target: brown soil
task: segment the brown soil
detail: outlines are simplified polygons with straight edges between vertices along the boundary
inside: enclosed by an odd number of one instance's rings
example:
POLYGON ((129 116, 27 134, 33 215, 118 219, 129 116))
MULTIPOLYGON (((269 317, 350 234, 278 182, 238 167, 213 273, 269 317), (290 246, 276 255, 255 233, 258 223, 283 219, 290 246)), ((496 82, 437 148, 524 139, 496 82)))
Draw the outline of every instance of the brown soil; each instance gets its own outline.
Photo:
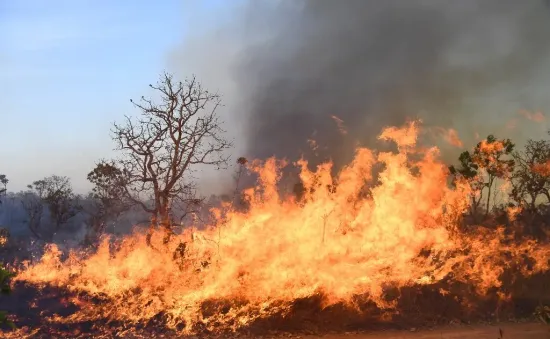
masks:
MULTIPOLYGON (((432 330, 414 331, 404 332, 406 331, 393 331, 375 332, 368 334, 359 333, 357 334, 336 334, 323 336, 324 339, 471 339, 495 339, 500 337, 499 329, 502 329, 502 339, 550 339, 550 326, 538 323, 529 323, 527 324, 503 324, 496 326, 483 326, 445 327, 432 330)), ((310 335, 308 338, 319 338, 310 335)))

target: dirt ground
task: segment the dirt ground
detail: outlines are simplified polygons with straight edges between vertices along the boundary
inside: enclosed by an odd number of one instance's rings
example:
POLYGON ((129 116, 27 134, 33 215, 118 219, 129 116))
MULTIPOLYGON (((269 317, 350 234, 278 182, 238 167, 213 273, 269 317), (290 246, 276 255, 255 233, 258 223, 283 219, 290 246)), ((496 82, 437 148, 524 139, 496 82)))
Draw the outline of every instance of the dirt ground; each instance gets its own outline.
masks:
MULTIPOLYGON (((451 327, 441 328, 432 330, 414 331, 405 332, 403 331, 393 331, 375 332, 368 334, 361 333, 351 334, 332 334, 323 336, 324 339, 471 339, 495 339, 499 338, 506 339, 550 339, 550 326, 540 323, 531 323, 527 324, 506 324, 491 326, 451 327), (501 329, 503 335, 500 337, 499 329, 501 329)), ((314 336, 310 336, 306 338, 317 338, 314 336)))

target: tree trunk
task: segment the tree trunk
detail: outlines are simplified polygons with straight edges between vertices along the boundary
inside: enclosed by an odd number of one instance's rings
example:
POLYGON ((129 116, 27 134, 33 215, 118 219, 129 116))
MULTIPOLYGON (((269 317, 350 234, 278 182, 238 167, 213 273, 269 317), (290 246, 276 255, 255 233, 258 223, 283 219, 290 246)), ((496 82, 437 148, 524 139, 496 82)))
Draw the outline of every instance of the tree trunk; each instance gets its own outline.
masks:
POLYGON ((485 217, 487 217, 490 211, 490 203, 491 191, 493 183, 493 179, 492 177, 489 181, 488 188, 487 204, 486 208, 486 212, 485 217))
POLYGON ((151 246, 151 241, 153 233, 153 230, 156 228, 158 220, 158 210, 156 210, 152 213, 151 218, 150 224, 149 226, 146 237, 146 242, 148 246, 151 246))
POLYGON ((163 241, 164 245, 168 243, 173 233, 172 226, 170 218, 170 214, 169 199, 166 197, 162 197, 160 200, 161 204, 159 207, 160 226, 164 230, 165 234, 163 241))
POLYGON ((531 201, 530 205, 531 211, 535 212, 536 210, 536 195, 534 194, 529 195, 531 196, 531 201))

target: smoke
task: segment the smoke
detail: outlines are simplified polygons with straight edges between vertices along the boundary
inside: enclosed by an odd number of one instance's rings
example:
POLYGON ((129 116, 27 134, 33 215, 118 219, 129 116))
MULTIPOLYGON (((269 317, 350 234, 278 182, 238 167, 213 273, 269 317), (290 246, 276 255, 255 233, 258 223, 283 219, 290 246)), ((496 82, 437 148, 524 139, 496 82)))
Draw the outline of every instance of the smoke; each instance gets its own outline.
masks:
MULTIPOLYGON (((252 158, 263 158, 275 155, 295 159, 303 154, 313 153, 307 139, 315 139, 321 159, 329 156, 338 164, 348 160, 356 144, 371 145, 382 126, 401 124, 411 118, 421 118, 425 124, 457 128, 463 137, 473 139, 474 134, 498 133, 512 116, 520 109, 544 109, 550 106, 550 102, 543 90, 550 76, 549 59, 550 9, 546 1, 540 0, 384 0, 285 0, 279 1, 249 1, 235 6, 219 29, 197 34, 172 56, 176 66, 184 64, 196 74, 207 73, 207 82, 214 84, 226 83, 226 113, 240 141, 238 152, 252 158)), ((527 133, 516 130, 517 137, 527 133)))

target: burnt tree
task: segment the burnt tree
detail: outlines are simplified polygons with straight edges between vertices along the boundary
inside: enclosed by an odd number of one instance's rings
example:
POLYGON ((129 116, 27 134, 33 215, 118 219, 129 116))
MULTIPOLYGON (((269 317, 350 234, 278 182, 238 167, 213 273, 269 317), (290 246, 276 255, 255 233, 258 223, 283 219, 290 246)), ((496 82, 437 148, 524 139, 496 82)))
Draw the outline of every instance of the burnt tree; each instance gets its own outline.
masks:
POLYGON ((164 73, 156 85, 149 85, 159 97, 158 101, 142 97, 139 102, 131 101, 140 112, 139 116, 132 118, 127 116, 123 124, 114 123, 113 138, 123 155, 117 162, 117 166, 122 170, 124 180, 120 181, 125 197, 151 215, 152 226, 161 226, 170 234, 172 230, 171 215, 172 204, 179 203, 196 205, 194 180, 192 175, 197 166, 210 165, 219 168, 227 164, 226 150, 231 147, 231 142, 224 138, 224 130, 217 111, 221 104, 219 95, 205 90, 194 77, 183 81, 174 81, 172 76, 164 73))

